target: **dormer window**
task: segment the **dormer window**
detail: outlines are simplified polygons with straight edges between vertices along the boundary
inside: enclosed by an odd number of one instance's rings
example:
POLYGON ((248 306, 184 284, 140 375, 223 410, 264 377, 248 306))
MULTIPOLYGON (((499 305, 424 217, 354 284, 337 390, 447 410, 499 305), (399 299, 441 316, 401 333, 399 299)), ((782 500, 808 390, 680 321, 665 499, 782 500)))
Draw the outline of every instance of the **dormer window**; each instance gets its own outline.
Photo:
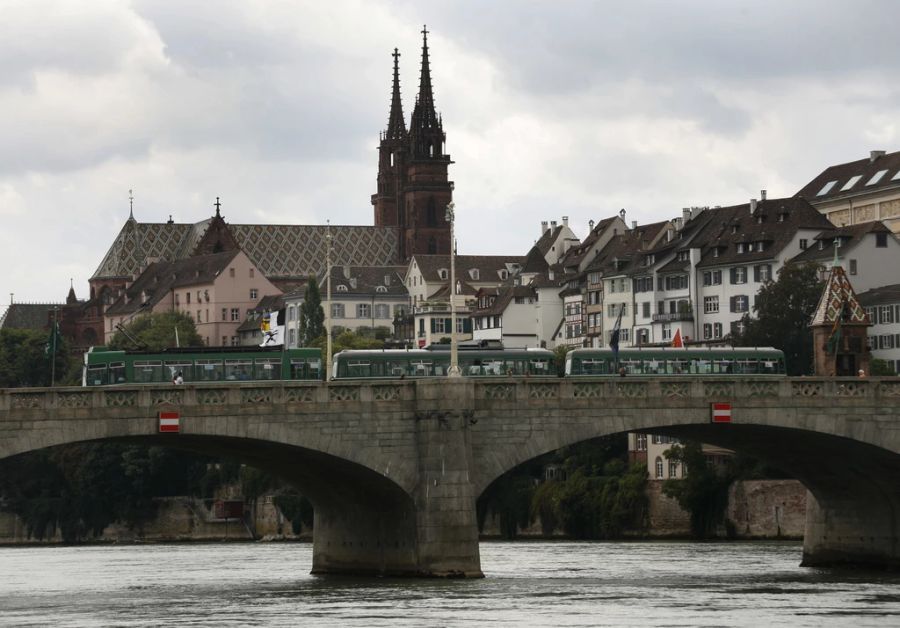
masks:
POLYGON ((677 255, 677 260, 680 261, 689 261, 689 251, 679 251, 677 255))
POLYGON ((346 292, 348 291, 348 287, 344 284, 341 284, 337 285, 336 290, 339 292, 346 292))
POLYGON ((757 224, 761 224, 764 222, 765 218, 763 215, 758 215, 756 218, 756 222, 757 224))
POLYGON ((387 292, 387 288, 384 286, 377 286, 376 288, 376 292, 379 293, 385 293, 387 292))
POLYGON ((501 280, 504 280, 508 278, 508 271, 502 268, 499 272, 499 276, 501 280))
POLYGON ((825 246, 824 246, 825 244, 823 240, 819 240, 818 245, 818 250, 824 250, 825 246))
POLYGON ((446 269, 439 269, 438 271, 438 275, 441 280, 446 280, 448 277, 448 270, 446 269))
POLYGON ((739 225, 737 224, 733 224, 731 228, 731 233, 733 234, 737 234, 739 229, 739 225))
POLYGON ((472 280, 479 280, 479 269, 475 268, 469 270, 469 275, 472 280))
POLYGON ((720 252, 720 248, 719 247, 715 247, 712 249, 713 255, 714 259, 715 258, 719 257, 720 252))
POLYGON ((737 246, 737 254, 741 254, 745 252, 745 247, 744 243, 738 243, 737 246))

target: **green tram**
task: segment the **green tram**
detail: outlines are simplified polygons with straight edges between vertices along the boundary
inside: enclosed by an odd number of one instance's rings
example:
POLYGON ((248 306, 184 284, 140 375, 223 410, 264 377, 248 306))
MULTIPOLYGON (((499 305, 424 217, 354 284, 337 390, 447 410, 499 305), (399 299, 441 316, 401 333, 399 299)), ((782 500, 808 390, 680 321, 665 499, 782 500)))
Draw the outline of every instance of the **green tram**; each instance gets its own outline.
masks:
MULTIPOLYGON (((447 375, 450 364, 450 350, 409 349, 382 350, 344 350, 334 356, 332 373, 335 379, 399 378, 438 377, 447 375)), ((458 362, 462 376, 503 376, 508 375, 525 376, 557 376, 554 353, 545 349, 465 349, 458 352, 458 362)))
POLYGON ((618 353, 618 365, 612 349, 575 349, 566 354, 565 376, 618 376, 622 368, 627 375, 667 376, 692 375, 786 375, 784 353, 776 348, 729 347, 707 348, 623 348, 618 353))
POLYGON ((176 374, 180 372, 185 383, 200 383, 249 380, 323 380, 323 364, 321 350, 313 348, 283 349, 279 346, 268 348, 239 346, 235 347, 194 347, 170 348, 160 352, 140 351, 116 351, 101 347, 92 347, 84 356, 82 385, 87 386, 171 382, 176 374))

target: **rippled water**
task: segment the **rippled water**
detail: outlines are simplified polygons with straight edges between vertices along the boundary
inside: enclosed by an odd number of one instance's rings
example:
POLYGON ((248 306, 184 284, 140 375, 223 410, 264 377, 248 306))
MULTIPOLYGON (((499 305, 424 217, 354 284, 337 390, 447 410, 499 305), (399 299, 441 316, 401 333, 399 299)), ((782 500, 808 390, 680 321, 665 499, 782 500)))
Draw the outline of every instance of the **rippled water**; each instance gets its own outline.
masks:
POLYGON ((484 580, 452 581, 310 577, 311 546, 303 544, 233 544, 0 548, 0 624, 22 626, 296 625, 305 621, 311 626, 599 626, 740 626, 785 625, 795 626, 900 625, 900 574, 837 572, 799 568, 800 546, 792 543, 588 543, 532 542, 481 544, 484 580))

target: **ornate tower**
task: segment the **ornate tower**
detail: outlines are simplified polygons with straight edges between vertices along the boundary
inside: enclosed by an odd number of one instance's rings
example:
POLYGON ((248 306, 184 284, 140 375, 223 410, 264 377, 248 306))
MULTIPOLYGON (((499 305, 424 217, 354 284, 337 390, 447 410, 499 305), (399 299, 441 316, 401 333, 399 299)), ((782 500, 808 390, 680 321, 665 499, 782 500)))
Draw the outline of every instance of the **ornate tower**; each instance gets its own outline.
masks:
POLYGON ((446 207, 452 200, 452 184, 448 179, 448 167, 451 162, 449 155, 444 154, 445 140, 441 119, 435 111, 430 71, 427 40, 427 29, 423 28, 423 45, 419 91, 411 118, 409 133, 405 183, 402 196, 403 208, 400 224, 402 230, 401 251, 404 258, 408 259, 415 254, 450 254, 450 228, 445 216, 446 207))
POLYGON ((403 218, 402 205, 403 190, 406 178, 406 165, 408 138, 401 102, 398 59, 400 54, 395 47, 393 54, 394 60, 392 97, 387 130, 380 136, 378 172, 377 177, 377 192, 370 197, 374 208, 374 224, 381 227, 388 226, 401 227, 403 218))

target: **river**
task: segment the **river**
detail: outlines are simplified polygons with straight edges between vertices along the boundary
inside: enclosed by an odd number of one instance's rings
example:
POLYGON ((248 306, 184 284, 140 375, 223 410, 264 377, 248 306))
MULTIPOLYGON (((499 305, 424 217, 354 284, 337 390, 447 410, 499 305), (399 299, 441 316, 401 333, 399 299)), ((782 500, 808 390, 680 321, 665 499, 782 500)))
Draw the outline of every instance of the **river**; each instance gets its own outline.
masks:
POLYGON ((284 543, 178 544, 157 545, 0 548, 0 624, 15 626, 296 626, 302 623, 311 626, 762 626, 900 626, 900 574, 818 570, 799 567, 799 543, 573 542, 486 542, 481 545, 484 579, 463 581, 376 579, 310 576, 312 545, 284 543))

